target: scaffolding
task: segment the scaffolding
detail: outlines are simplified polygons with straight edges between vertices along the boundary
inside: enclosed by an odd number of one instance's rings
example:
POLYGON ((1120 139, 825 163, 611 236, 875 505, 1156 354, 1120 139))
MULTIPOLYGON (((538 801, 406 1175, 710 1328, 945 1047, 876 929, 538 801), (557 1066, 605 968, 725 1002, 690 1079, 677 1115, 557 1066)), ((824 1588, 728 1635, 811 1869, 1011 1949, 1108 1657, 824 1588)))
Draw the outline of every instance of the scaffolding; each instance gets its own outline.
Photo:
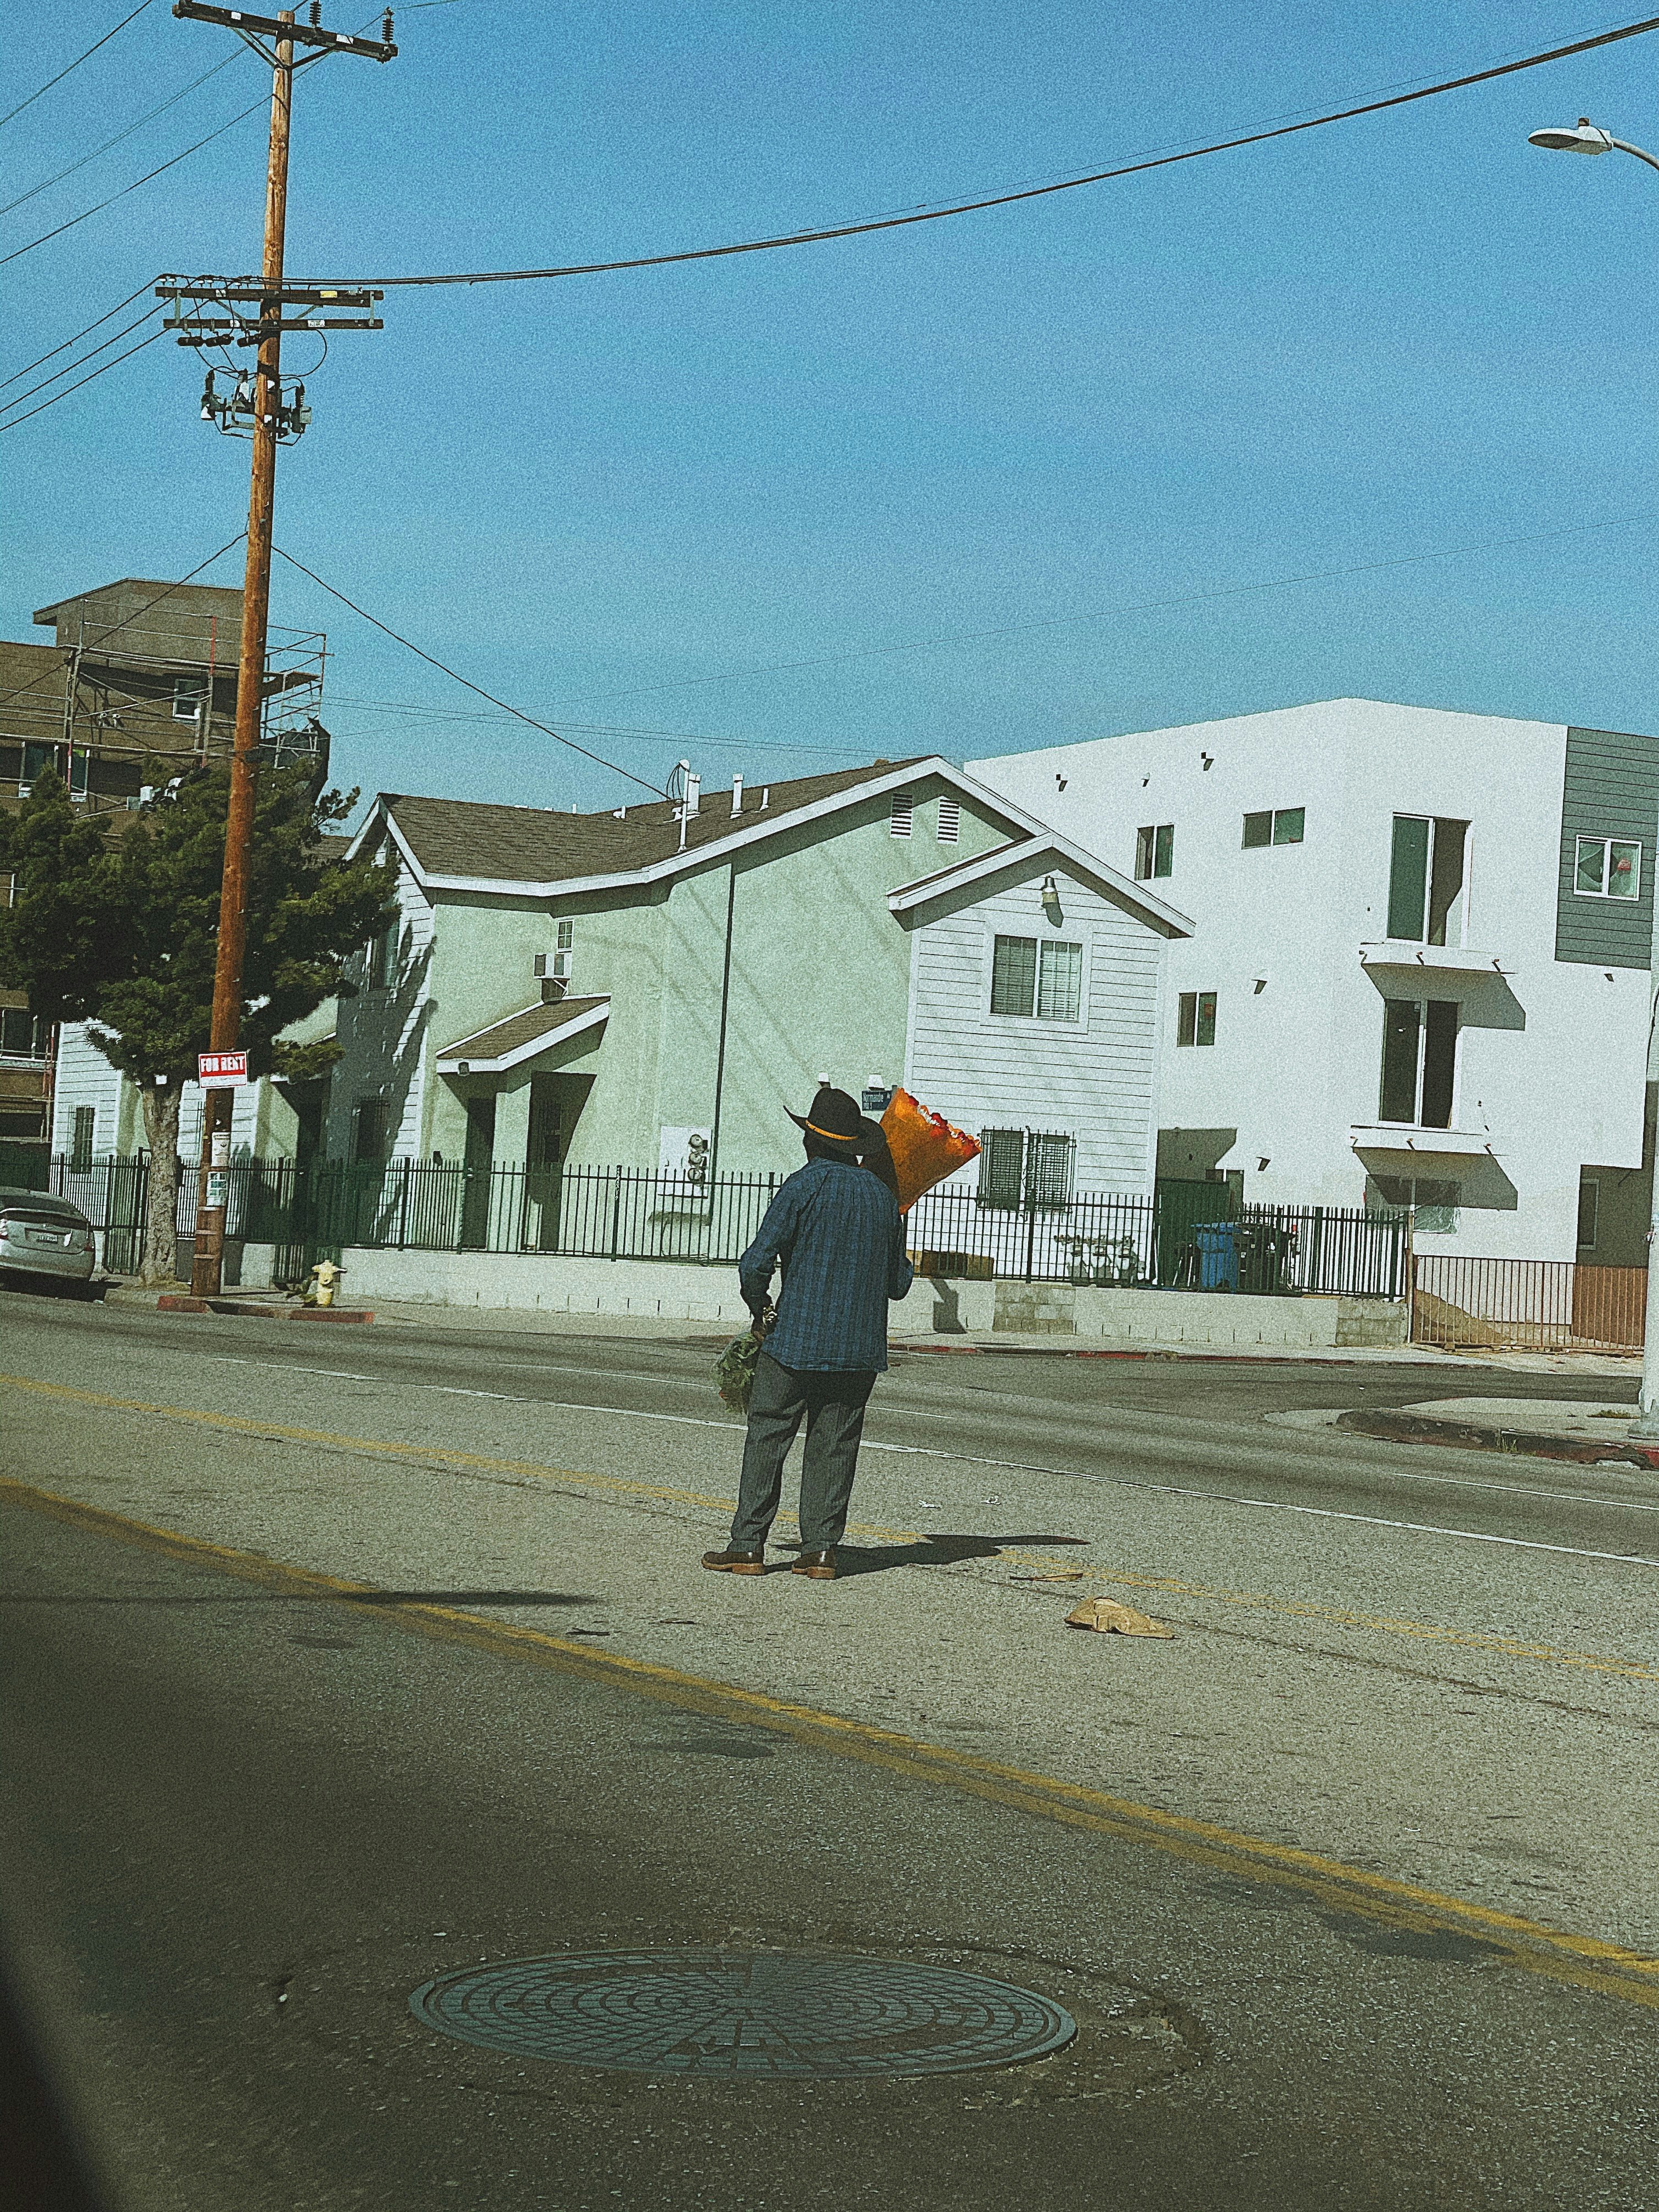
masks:
MULTIPOLYGON (((50 769, 63 777, 75 801, 90 811, 118 811, 144 803, 143 769, 150 763, 171 774, 228 760, 234 747, 240 623, 211 613, 167 629, 93 623, 82 613, 71 640, 23 650, 61 655, 61 684, 32 683, 0 705, 0 793, 26 798, 35 777, 50 769)), ((303 761, 326 769, 329 738, 320 721, 328 650, 325 631, 270 628, 259 717, 261 757, 276 766, 303 761)))

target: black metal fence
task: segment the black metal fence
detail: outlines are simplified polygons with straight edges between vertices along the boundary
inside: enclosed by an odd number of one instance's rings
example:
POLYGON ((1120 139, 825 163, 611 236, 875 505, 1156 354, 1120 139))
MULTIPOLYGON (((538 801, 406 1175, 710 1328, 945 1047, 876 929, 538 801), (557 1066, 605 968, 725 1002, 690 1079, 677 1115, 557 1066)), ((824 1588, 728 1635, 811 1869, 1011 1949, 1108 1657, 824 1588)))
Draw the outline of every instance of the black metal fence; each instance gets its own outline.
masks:
MULTIPOLYGON (((623 1167, 489 1167, 406 1160, 352 1164, 242 1159, 229 1166, 226 1237, 274 1248, 273 1276, 279 1284, 301 1280, 316 1260, 356 1248, 661 1260, 731 1265, 754 1237, 784 1175, 724 1176, 706 1185, 623 1167)), ((1409 1239, 1405 1218, 1345 1209, 1241 1206, 1224 1184, 1170 1182, 1152 1194, 1078 1192, 1059 1203, 988 1205, 972 1188, 940 1188, 920 1200, 907 1219, 907 1242, 919 1271, 932 1277, 1067 1281, 1079 1285, 1221 1290, 1257 1294, 1334 1293, 1397 1298, 1406 1296, 1409 1239)), ((51 1162, 48 1187, 79 1204, 105 1235, 105 1265, 118 1273, 134 1272, 141 1249, 149 1163, 139 1156, 78 1167, 63 1156, 51 1162)), ((185 1268, 195 1224, 198 1178, 193 1166, 181 1171, 176 1224, 185 1268)))

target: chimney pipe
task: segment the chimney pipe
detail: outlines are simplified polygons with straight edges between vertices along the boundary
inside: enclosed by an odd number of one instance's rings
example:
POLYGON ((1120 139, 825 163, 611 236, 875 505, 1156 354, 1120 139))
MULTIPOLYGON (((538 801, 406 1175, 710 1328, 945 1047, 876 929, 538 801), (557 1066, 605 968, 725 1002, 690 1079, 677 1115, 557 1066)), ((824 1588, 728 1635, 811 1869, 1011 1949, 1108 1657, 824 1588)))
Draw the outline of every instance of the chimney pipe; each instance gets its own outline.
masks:
POLYGON ((731 813, 734 819, 742 812, 743 778, 740 773, 734 773, 732 779, 731 813))
POLYGON ((688 772, 686 775, 684 804, 686 818, 696 818, 699 815, 700 806, 701 777, 697 774, 688 772))

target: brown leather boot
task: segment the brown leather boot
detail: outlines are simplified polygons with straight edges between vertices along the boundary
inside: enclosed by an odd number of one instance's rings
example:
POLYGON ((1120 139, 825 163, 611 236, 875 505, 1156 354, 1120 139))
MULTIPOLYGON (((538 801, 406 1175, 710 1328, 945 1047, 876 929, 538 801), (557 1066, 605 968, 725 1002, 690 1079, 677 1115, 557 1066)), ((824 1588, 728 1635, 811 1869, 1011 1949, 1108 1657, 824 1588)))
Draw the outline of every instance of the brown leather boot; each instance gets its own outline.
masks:
POLYGON ((836 1550, 832 1548, 802 1550, 790 1569, 792 1572, 817 1579, 835 1579, 838 1572, 836 1550))
POLYGON ((726 1549, 704 1553, 701 1563, 705 1569, 742 1575, 762 1575, 765 1572, 763 1547, 752 1549, 738 1548, 728 1546, 726 1549))

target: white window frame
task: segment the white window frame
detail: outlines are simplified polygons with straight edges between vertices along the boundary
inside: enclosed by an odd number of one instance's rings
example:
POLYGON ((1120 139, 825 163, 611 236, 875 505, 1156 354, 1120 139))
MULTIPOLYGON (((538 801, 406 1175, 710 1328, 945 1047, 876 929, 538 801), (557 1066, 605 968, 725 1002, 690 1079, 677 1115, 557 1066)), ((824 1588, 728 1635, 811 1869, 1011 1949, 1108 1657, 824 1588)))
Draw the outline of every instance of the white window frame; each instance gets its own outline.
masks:
POLYGON ((174 678, 172 709, 173 720, 188 722, 199 722, 203 717, 207 700, 207 679, 204 674, 199 678, 179 674, 174 678))
POLYGON ((1081 1035, 1088 1030, 1091 987, 1092 933, 1085 930, 1062 937, 1018 926, 1018 922, 988 920, 984 927, 979 1003, 981 1030, 988 1034, 1003 1034, 1011 1026, 1037 1033, 1058 1032, 1081 1035), (1038 944, 1037 988, 1041 980, 1041 947, 1044 941, 1081 945, 1082 969, 1079 988, 1079 1016, 1075 1021, 1035 1012, 1029 1015, 993 1015, 990 1011, 996 937, 1035 938, 1038 944))
POLYGON ((1644 856, 1643 842, 1639 836, 1610 835, 1601 837, 1591 833, 1576 834, 1573 866, 1573 896, 1601 899, 1625 907, 1637 905, 1640 902, 1644 856), (1628 894, 1614 894, 1609 887, 1612 875, 1611 851, 1613 846, 1634 847, 1636 854, 1635 888, 1628 894), (1579 855, 1586 843, 1602 848, 1602 889, 1587 890, 1578 883, 1579 855))

